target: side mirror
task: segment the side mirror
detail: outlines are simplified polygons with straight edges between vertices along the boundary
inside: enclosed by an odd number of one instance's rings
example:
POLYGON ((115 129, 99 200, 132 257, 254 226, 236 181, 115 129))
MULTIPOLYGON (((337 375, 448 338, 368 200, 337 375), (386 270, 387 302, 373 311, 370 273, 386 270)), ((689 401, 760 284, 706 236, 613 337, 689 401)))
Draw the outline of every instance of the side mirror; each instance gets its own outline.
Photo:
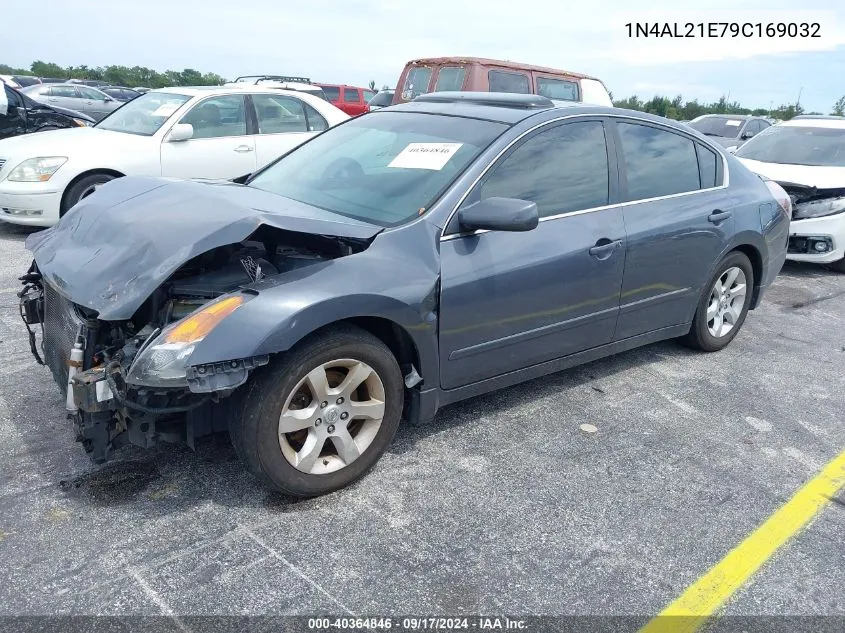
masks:
POLYGON ((175 125, 174 125, 170 132, 168 139, 171 142, 179 142, 188 140, 192 138, 194 133, 193 125, 180 123, 175 125))
POLYGON ((247 174, 231 179, 231 182, 238 184, 245 184, 246 182, 252 174, 251 173, 247 173, 247 174))
POLYGON ((733 154, 737 151, 738 147, 739 146, 729 146, 731 147, 727 147, 726 150, 727 152, 733 154))
POLYGON ((105 96, 103 100, 105 102, 111 102, 115 99, 109 96, 105 96))
POLYGON ((539 217, 537 206, 535 202, 517 199, 496 197, 491 197, 474 203, 459 211, 458 217, 460 228, 465 231, 478 230, 509 231, 528 231, 538 227, 539 217))

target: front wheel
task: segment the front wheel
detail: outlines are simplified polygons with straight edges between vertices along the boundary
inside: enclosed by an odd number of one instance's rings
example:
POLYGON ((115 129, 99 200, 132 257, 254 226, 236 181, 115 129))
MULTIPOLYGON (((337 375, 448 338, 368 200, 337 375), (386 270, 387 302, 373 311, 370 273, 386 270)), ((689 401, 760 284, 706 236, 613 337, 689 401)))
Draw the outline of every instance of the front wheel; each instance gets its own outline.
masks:
POLYGON ((102 185, 114 179, 115 176, 103 173, 96 173, 85 176, 72 185, 67 191, 62 202, 61 215, 63 215, 81 200, 90 195, 98 188, 102 185))
POLYGON ((738 333, 744 322, 750 305, 754 280, 752 266, 747 256, 740 252, 729 253, 720 263, 715 274, 706 287, 699 302, 690 331, 682 340, 685 345, 704 351, 711 352, 720 350, 727 346, 738 333))
POLYGON ((267 486, 281 492, 304 497, 321 495, 347 486, 361 477, 376 463, 392 440, 398 426, 403 408, 404 386, 398 363, 387 346, 368 332, 348 325, 307 340, 253 376, 230 422, 230 434, 236 451, 249 470, 267 486))

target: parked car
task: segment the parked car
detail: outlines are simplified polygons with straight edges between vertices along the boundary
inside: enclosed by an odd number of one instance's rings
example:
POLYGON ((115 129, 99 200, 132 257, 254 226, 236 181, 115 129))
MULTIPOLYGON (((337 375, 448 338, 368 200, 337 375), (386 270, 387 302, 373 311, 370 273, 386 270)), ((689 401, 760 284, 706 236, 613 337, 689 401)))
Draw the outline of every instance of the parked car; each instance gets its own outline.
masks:
POLYGON ((369 111, 368 103, 376 93, 369 89, 352 86, 320 83, 319 85, 325 93, 327 100, 337 107, 351 116, 357 116, 365 113, 369 111))
POLYGON ((0 75, 0 82, 4 83, 14 88, 20 89, 21 88, 40 83, 39 78, 33 76, 19 75, 0 75))
POLYGON ((368 102, 369 109, 370 111, 381 108, 390 106, 393 100, 394 92, 393 90, 381 90, 372 97, 368 102))
POLYGON ((209 87, 180 87, 151 91, 129 102, 93 127, 59 131, 0 141, 0 160, 6 164, 0 171, 0 221, 49 227, 78 202, 107 181, 126 175, 168 176, 186 178, 233 178, 253 171, 327 128, 349 118, 327 102, 303 93, 244 86, 233 88, 209 87))
POLYGON ((68 80, 63 78, 54 78, 40 77, 39 82, 43 84, 54 83, 67 83, 68 80))
POLYGON ((43 357, 61 388, 70 387, 66 405, 85 448, 100 462, 125 443, 148 447, 160 440, 195 437, 228 427, 235 447, 247 467, 269 487, 296 495, 318 495, 346 486, 366 473, 385 452, 401 420, 429 420, 441 406, 648 343, 676 337, 699 349, 712 352, 728 346, 779 270, 786 254, 789 199, 781 188, 754 175, 716 144, 658 116, 616 109, 580 106, 557 107, 543 96, 443 92, 371 113, 325 132, 237 184, 126 178, 105 185, 50 229, 27 238, 35 259, 25 279, 21 311, 31 326, 43 320, 43 357))
POLYGON ((716 142, 732 151, 757 134, 772 126, 766 118, 740 115, 728 115, 708 114, 699 116, 687 123, 690 127, 711 138, 716 142))
POLYGON ((0 82, 0 129, 0 139, 3 139, 30 133, 74 127, 83 127, 94 124, 93 119, 81 113, 37 103, 14 89, 0 82))
POLYGON ((65 82, 68 83, 75 84, 98 88, 111 85, 108 81, 101 80, 79 79, 70 79, 65 82))
POLYGON ((485 91, 543 95, 555 101, 583 102, 597 105, 612 106, 610 95, 603 83, 598 79, 579 73, 533 65, 491 59, 470 57, 439 57, 413 60, 407 63, 400 76, 392 103, 397 104, 411 100, 422 94, 430 92, 459 90, 464 91, 485 91))
POLYGON ((66 83, 64 84, 42 84, 30 86, 21 90, 22 93, 36 101, 82 112, 98 121, 124 104, 112 97, 94 88, 83 85, 66 83))
POLYGON ((795 118, 771 127, 739 148, 736 153, 737 158, 753 171, 779 183, 791 196, 793 207, 787 258, 791 260, 826 264, 834 270, 845 273, 845 118, 830 116, 806 116, 795 118))
POLYGON ((141 92, 128 88, 120 86, 105 86, 98 89, 102 92, 113 98, 117 101, 124 102, 130 101, 136 97, 140 96, 141 92))
POLYGON ((240 76, 233 82, 223 84, 227 86, 233 86, 245 84, 255 85, 259 85, 264 88, 269 88, 298 91, 307 93, 324 100, 328 100, 324 92, 320 86, 311 83, 307 78, 289 77, 270 75, 240 76))

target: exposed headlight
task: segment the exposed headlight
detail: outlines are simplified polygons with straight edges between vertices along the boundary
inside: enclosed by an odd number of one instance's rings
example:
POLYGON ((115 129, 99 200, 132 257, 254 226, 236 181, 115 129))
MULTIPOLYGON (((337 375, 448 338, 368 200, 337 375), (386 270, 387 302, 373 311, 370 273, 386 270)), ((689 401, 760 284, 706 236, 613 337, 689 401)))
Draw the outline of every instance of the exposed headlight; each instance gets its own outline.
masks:
POLYGON ((24 161, 15 167, 10 173, 7 179, 10 181, 27 182, 47 182, 55 172, 68 160, 67 157, 39 157, 29 159, 24 161))
POLYGON ((93 125, 88 121, 81 119, 77 118, 73 118, 73 120, 76 125, 80 127, 85 127, 93 125))
POLYGON ((796 204, 794 207, 793 219, 803 219, 827 216, 845 212, 845 197, 839 197, 829 199, 819 200, 796 204))
POLYGON ((153 387, 187 387, 186 372, 188 362, 197 344, 225 318, 244 303, 245 298, 242 294, 220 298, 204 306, 186 317, 166 327, 153 342, 143 349, 133 363, 126 380, 133 385, 153 387))

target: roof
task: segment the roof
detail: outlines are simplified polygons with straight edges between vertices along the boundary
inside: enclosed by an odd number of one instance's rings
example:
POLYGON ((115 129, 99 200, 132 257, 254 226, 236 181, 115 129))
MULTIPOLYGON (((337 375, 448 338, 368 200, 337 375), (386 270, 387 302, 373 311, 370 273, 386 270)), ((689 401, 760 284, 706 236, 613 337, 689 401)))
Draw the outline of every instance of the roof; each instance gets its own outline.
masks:
POLYGON ((453 57, 443 57, 421 58, 409 61, 407 65, 444 64, 455 64, 476 63, 484 65, 496 66, 513 70, 527 70, 552 74, 565 74, 569 76, 586 79, 600 80, 593 76, 577 72, 554 68, 495 59, 466 56, 457 56, 453 57))

